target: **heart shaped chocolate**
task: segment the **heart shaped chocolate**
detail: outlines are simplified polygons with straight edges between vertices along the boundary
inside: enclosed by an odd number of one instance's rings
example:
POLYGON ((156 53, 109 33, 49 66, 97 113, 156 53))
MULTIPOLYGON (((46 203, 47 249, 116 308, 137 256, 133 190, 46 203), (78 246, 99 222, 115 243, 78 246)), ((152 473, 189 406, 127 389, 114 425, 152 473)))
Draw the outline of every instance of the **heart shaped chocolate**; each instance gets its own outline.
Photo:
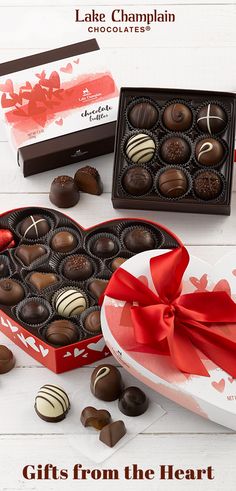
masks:
POLYGON ((90 426, 98 430, 100 430, 105 426, 110 423, 111 419, 111 417, 110 413, 106 410, 101 410, 103 409, 97 410, 96 408, 92 407, 88 407, 84 408, 81 414, 81 423, 86 427, 90 426))
POLYGON ((59 280, 58 276, 52 273, 33 272, 28 278, 28 282, 32 285, 40 292, 45 289, 52 285, 59 282, 59 280))
POLYGON ((47 254, 47 251, 45 247, 41 245, 37 244, 30 245, 22 244, 16 248, 15 254, 16 258, 17 256, 25 266, 29 266, 35 261, 41 257, 47 254))

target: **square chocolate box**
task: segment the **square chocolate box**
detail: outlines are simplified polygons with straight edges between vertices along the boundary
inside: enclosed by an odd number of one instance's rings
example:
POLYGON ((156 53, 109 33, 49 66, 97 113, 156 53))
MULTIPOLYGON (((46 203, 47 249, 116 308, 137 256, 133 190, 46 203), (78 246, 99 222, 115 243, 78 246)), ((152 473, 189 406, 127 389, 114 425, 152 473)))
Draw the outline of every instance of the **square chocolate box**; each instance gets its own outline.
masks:
POLYGON ((91 39, 71 45, 0 64, 0 114, 3 120, 11 143, 17 154, 18 165, 22 168, 23 174, 27 176, 108 153, 113 152, 118 102, 118 91, 112 75, 95 39, 91 39))
POLYGON ((233 168, 234 160, 235 116, 235 95, 230 93, 173 89, 143 88, 121 88, 115 149, 112 200, 114 208, 147 209, 199 213, 221 214, 230 215, 230 208, 233 168))

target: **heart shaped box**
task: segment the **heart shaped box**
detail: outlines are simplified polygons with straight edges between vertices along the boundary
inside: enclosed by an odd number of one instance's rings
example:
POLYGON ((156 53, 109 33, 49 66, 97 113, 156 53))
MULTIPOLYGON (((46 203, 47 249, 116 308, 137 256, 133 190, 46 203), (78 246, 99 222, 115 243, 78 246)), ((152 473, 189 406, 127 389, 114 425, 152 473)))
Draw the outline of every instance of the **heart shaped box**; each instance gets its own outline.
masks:
MULTIPOLYGON (((102 321, 102 329, 106 344, 118 362, 134 376, 156 391, 199 415, 225 426, 236 430, 236 381, 203 355, 200 356, 211 377, 191 375, 180 372, 171 361, 170 357, 151 354, 128 351, 123 348, 121 314, 128 328, 128 321, 124 314, 124 302, 105 296, 101 311, 102 321)), ((231 294, 233 300, 236 300, 236 254, 229 254, 216 263, 214 267, 196 257, 190 256, 190 262, 183 278, 183 293, 189 293, 199 291, 217 291, 224 290, 231 294)), ((122 267, 153 289, 149 266, 150 258, 169 251, 160 250, 143 252, 128 260, 122 267)), ((235 341, 236 337, 235 328, 229 325, 225 325, 224 329, 235 341)))
MULTIPOLYGON (((109 350, 106 346, 102 334, 87 338, 70 345, 56 348, 50 345, 41 338, 36 336, 18 321, 16 317, 12 316, 8 308, 0 310, 0 330, 17 345, 39 362, 51 370, 56 373, 61 373, 84 365, 93 363, 106 357, 111 355, 109 350)), ((138 225, 144 225, 152 227, 156 232, 161 231, 163 238, 163 247, 176 247, 181 244, 180 240, 171 232, 163 226, 151 221, 133 218, 115 219, 101 223, 87 229, 83 228, 75 221, 68 216, 55 210, 33 207, 8 211, 0 216, 0 228, 7 228, 7 219, 11 214, 22 213, 27 216, 33 213, 38 214, 38 213, 49 212, 57 217, 57 224, 55 228, 62 226, 71 225, 85 238, 92 232, 98 233, 104 231, 108 232, 113 228, 126 225, 127 227, 131 226, 135 223, 138 225)))

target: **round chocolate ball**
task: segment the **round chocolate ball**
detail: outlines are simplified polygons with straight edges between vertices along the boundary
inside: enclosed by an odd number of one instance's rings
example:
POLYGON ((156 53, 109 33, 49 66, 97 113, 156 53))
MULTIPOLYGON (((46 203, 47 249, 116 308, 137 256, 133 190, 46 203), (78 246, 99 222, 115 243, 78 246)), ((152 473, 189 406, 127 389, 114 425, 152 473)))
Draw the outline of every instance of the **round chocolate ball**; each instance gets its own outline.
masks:
POLYGON ((200 130, 204 132, 207 132, 211 134, 216 134, 221 132, 225 129, 227 122, 227 116, 224 110, 217 104, 210 103, 200 109, 197 115, 197 124, 200 130))
POLYGON ((125 151, 128 158, 134 163, 139 164, 143 164, 148 162, 152 160, 156 149, 156 145, 154 139, 148 135, 144 133, 139 133, 131 137, 130 137, 126 145, 125 151))
POLYGON ((137 167, 133 167, 127 170, 124 175, 122 182, 124 190, 129 194, 136 196, 140 196, 145 194, 151 189, 152 185, 152 178, 150 172, 146 169, 142 167, 138 166, 137 167))
POLYGON ((22 222, 20 226, 20 232, 23 237, 27 239, 34 240, 44 236, 45 235, 49 232, 50 228, 50 226, 47 220, 47 219, 40 215, 30 215, 29 217, 25 218, 22 222))
POLYGON ((188 188, 188 183, 186 175, 181 169, 169 168, 161 173, 159 177, 158 183, 158 187, 161 194, 166 197, 171 198, 176 198, 181 196, 185 194, 188 188))
POLYGON ((101 258, 105 258, 110 257, 114 255, 118 252, 118 247, 115 238, 113 239, 112 237, 108 236, 99 236, 101 237, 97 238, 93 244, 92 251, 95 255, 101 258))
POLYGON ((14 367, 15 363, 15 359, 13 354, 10 349, 3 345, 0 345, 0 374, 4 374, 8 372, 14 367))
POLYGON ((151 129, 156 123, 158 119, 158 111, 156 107, 152 104, 148 102, 140 102, 136 104, 129 110, 128 114, 128 118, 131 124, 134 128, 145 129, 151 129))
POLYGON ((121 394, 119 399, 118 406, 121 412, 125 415, 135 417, 143 414, 147 410, 148 406, 148 399, 143 391, 137 387, 127 387, 121 394))
POLYGON ((136 227, 131 230, 125 235, 124 239, 124 243, 128 250, 133 251, 131 252, 138 253, 147 250, 154 249, 155 247, 155 241, 153 236, 151 232, 148 230, 144 228, 140 227, 136 227))
POLYGON ((112 270, 113 271, 114 271, 120 267, 126 260, 127 259, 120 257, 115 258, 113 261, 112 261, 110 266, 112 270))
POLYGON ((195 155, 198 162, 200 164, 204 166, 213 166, 219 164, 222 160, 224 156, 224 148, 221 142, 213 138, 209 137, 210 138, 205 138, 197 142, 195 150, 195 155))
POLYGON ((69 279, 75 281, 83 281, 87 279, 93 274, 94 270, 92 261, 87 257, 84 255, 75 255, 77 256, 72 256, 67 259, 64 264, 64 276, 69 279))
POLYGON ((68 345, 74 343, 78 340, 78 334, 76 326, 71 322, 65 319, 61 320, 56 320, 51 323, 47 328, 45 332, 45 337, 46 341, 56 346, 63 346, 68 345))
POLYGON ((191 154, 191 150, 190 146, 186 140, 180 137, 174 136, 169 138, 165 140, 161 146, 160 153, 163 160, 165 162, 172 165, 177 164, 185 164, 189 159, 191 154))
POLYGON ((64 317, 79 316, 88 306, 86 297, 84 293, 80 290, 72 286, 69 286, 62 289, 54 295, 53 300, 53 304, 58 314, 64 317))
POLYGON ((172 131, 184 131, 188 130, 191 126, 193 121, 193 117, 192 112, 189 107, 184 104, 180 103, 173 103, 166 107, 163 114, 163 122, 166 128, 172 131))
POLYGON ((68 208, 76 205, 80 198, 80 193, 73 178, 68 176, 59 176, 52 181, 51 187, 49 196, 50 200, 53 204, 59 208, 68 208))
POLYGON ((95 310, 90 312, 89 312, 85 319, 84 324, 85 330, 92 334, 98 334, 101 330, 101 325, 100 312, 99 310, 95 310))
POLYGON ((10 279, 2 279, 0 282, 0 304, 8 306, 12 306, 17 304, 18 303, 24 298, 25 294, 24 288, 23 288, 21 284, 14 280, 10 279))
POLYGON ((66 392, 60 387, 54 384, 49 383, 42 386, 39 390, 37 394, 35 399, 35 403, 34 407, 37 414, 43 421, 55 423, 63 420, 66 416, 70 408, 70 401, 68 396, 66 392))
POLYGON ((115 366, 108 364, 103 364, 96 367, 92 373, 90 387, 92 392, 94 396, 101 400, 106 401, 113 401, 119 398, 121 392, 123 387, 121 375, 119 371, 115 366))
POLYGON ((10 273, 7 261, 2 258, 0 258, 0 278, 5 278, 3 277, 9 276, 10 273))
POLYGON ((203 200, 209 200, 216 199, 221 193, 223 188, 223 184, 221 179, 219 175, 212 171, 203 171, 197 175, 193 182, 193 186, 196 196, 203 200))
POLYGON ((53 237, 51 241, 51 248, 56 252, 61 253, 65 253, 70 252, 75 249, 78 243, 77 239, 74 234, 68 231, 61 231, 56 233, 53 237))
POLYGON ((32 325, 38 325, 44 323, 48 318, 50 314, 50 313, 46 305, 37 299, 30 299, 23 305, 19 313, 21 320, 27 324, 32 325))

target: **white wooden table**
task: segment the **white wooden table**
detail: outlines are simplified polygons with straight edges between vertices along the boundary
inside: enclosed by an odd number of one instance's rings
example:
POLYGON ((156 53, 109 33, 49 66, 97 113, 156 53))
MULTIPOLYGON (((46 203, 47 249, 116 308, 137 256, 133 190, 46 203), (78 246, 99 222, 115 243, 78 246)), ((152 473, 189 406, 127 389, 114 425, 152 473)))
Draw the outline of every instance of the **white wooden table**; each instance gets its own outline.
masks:
MULTIPOLYGON (((0 342, 6 344, 14 351, 17 361, 16 369, 0 378, 0 491, 69 489, 90 490, 96 489, 161 490, 234 490, 236 479, 235 461, 236 457, 236 436, 232 431, 200 418, 160 396, 159 401, 166 411, 166 415, 103 464, 103 468, 118 468, 121 472, 125 465, 135 463, 144 468, 157 469, 159 464, 172 464, 177 468, 199 468, 211 465, 214 469, 215 479, 211 481, 124 481, 121 476, 121 481, 25 481, 22 476, 22 468, 27 464, 41 464, 50 463, 68 469, 73 463, 80 463, 85 467, 95 467, 68 445, 66 434, 42 434, 35 423, 34 431, 29 434, 21 431, 26 422, 18 419, 18 401, 27 396, 33 409, 33 394, 47 376, 49 381, 52 374, 1 335, 0 342)), ((144 34, 100 34, 96 36, 100 45, 106 52, 108 62, 120 85, 158 86, 236 91, 236 6, 234 1, 228 2, 212 0, 191 2, 187 0, 171 1, 156 5, 149 1, 136 0, 131 6, 125 1, 118 3, 130 11, 151 11, 155 6, 160 12, 166 8, 177 15, 175 24, 157 25, 144 34)), ((31 0, 0 0, 0 62, 89 38, 87 26, 74 23, 74 8, 81 8, 84 12, 94 8, 109 14, 112 8, 118 8, 116 0, 93 1, 92 5, 80 4, 71 0, 42 0, 38 3, 31 0)), ((82 196, 79 205, 69 211, 70 215, 86 227, 113 217, 137 216, 153 219, 171 228, 186 244, 190 252, 213 263, 224 254, 235 250, 236 240, 236 193, 233 194, 232 213, 230 217, 118 210, 113 210, 110 198, 113 156, 109 155, 92 162, 99 169, 105 185, 105 193, 100 197, 82 196)), ((0 211, 22 206, 51 206, 48 197, 48 192, 52 178, 65 172, 73 175, 78 165, 24 179, 20 171, 2 130, 0 130, 0 211)), ((82 377, 88 380, 93 367, 86 367, 57 377, 58 384, 72 383, 78 390, 82 377)))

